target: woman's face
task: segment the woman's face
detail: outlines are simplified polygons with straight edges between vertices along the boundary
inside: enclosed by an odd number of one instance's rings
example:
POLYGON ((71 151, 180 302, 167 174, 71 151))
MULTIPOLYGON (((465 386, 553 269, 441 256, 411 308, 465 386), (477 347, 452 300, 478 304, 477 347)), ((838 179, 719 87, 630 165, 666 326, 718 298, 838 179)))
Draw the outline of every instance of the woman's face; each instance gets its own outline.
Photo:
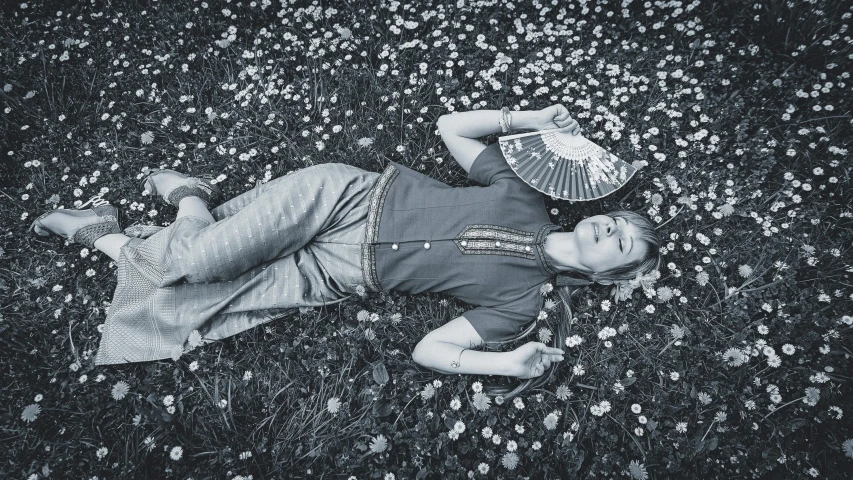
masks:
POLYGON ((584 219, 575 226, 574 235, 579 263, 593 273, 603 272, 622 265, 640 260, 645 257, 648 247, 645 241, 640 238, 638 227, 624 218, 605 215, 597 215, 584 219))

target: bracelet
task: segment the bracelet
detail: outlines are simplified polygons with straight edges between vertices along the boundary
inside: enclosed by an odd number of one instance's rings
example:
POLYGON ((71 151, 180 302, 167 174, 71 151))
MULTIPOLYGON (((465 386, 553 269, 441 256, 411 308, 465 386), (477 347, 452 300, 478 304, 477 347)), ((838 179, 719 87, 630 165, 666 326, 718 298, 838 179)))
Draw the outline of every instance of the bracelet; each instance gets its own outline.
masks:
POLYGON ((510 111, 508 107, 504 106, 501 110, 501 117, 499 120, 499 124, 503 133, 511 133, 511 127, 512 119, 510 111))
POLYGON ((461 363, 460 364, 461 358, 461 354, 468 348, 463 348, 460 352, 457 360, 455 361, 451 361, 451 367, 456 368, 458 368, 459 367, 461 363))

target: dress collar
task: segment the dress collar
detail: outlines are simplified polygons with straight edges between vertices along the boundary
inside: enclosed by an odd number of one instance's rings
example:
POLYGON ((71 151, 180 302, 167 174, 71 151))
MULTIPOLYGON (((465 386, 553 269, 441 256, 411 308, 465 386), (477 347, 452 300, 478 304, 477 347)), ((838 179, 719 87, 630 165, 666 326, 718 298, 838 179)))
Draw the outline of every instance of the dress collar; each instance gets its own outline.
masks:
POLYGON ((535 240, 538 253, 539 263, 540 269, 547 275, 551 276, 559 274, 560 272, 548 259, 545 253, 544 247, 545 239, 550 232, 563 229, 563 227, 549 223, 542 226, 537 233, 535 240))

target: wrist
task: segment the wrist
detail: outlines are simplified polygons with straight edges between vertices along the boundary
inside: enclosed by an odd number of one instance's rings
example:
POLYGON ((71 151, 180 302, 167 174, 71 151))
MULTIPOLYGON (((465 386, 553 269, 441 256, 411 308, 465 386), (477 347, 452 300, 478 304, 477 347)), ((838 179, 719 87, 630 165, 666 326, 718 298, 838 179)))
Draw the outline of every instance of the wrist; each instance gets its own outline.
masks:
POLYGON ((512 351, 502 352, 503 357, 501 362, 499 362, 501 368, 499 369, 501 370, 499 374, 504 376, 517 377, 521 374, 520 367, 512 356, 512 351))
POLYGON ((512 116, 512 126, 514 130, 525 130, 536 129, 537 122, 536 121, 536 111, 522 110, 524 111, 517 111, 511 112, 512 116))

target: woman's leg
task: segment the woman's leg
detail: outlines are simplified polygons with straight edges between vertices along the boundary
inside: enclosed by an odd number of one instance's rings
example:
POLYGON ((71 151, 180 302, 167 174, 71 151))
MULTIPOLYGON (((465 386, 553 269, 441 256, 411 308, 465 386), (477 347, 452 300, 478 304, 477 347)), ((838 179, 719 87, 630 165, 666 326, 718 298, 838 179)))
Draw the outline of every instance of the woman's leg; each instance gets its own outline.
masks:
POLYGON ((215 221, 208 209, 208 207, 204 201, 200 198, 195 196, 190 196, 182 199, 179 203, 179 209, 176 218, 176 220, 186 216, 195 216, 206 220, 210 223, 214 223, 215 221))
POLYGON ((212 222, 201 215, 200 207, 190 198, 183 199, 179 208, 187 207, 186 214, 177 220, 185 223, 170 231, 162 262, 163 276, 159 286, 164 287, 180 282, 195 283, 219 282, 233 280, 252 268, 263 265, 277 258, 290 255, 302 248, 327 227, 340 211, 351 209, 354 205, 338 200, 352 197, 353 188, 366 194, 375 176, 357 168, 341 164, 323 164, 299 170, 251 191, 239 202, 241 208, 218 221, 212 222))
MULTIPOLYGON (((207 205, 198 197, 186 197, 180 201, 176 220, 186 216, 192 216, 204 219, 211 223, 215 222, 207 208, 207 205)), ((107 255, 114 261, 118 261, 121 249, 131 238, 123 234, 108 234, 101 237, 94 242, 94 247, 107 255)))
POLYGON ((94 247, 109 256, 113 261, 118 261, 121 249, 131 238, 125 235, 116 233, 118 234, 107 234, 95 240, 94 247))
POLYGON ((221 220, 236 213, 254 201, 267 191, 278 188, 280 185, 289 181, 288 175, 284 175, 271 180, 265 183, 262 183, 251 189, 233 198, 210 210, 211 215, 217 221, 221 220))

